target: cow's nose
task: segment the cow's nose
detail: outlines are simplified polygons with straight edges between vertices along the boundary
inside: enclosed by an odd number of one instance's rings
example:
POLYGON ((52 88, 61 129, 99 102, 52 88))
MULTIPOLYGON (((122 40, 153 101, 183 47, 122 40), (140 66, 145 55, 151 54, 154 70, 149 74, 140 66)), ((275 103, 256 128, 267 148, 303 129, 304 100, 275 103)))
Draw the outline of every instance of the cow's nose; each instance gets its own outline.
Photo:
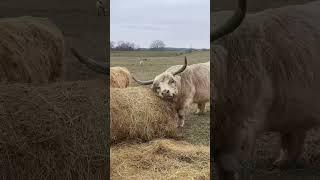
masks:
POLYGON ((162 91, 162 94, 165 95, 169 93, 169 90, 166 90, 162 91))

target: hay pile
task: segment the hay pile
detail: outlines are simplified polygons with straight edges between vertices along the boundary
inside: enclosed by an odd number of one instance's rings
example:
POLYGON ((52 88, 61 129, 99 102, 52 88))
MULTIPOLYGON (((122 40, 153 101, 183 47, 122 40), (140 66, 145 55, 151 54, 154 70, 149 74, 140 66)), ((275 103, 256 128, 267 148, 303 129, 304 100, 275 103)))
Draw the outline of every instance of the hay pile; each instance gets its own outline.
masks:
POLYGON ((64 43, 64 38, 62 32, 58 29, 56 25, 46 18, 23 16, 24 17, 10 18, 4 18, 0 19, 0 82, 14 82, 37 83, 45 83, 55 81, 61 78, 63 71, 64 43))
POLYGON ((105 126, 107 104, 106 103, 106 93, 104 81, 92 81, 84 82, 58 83, 39 87, 20 84, 0 85, 0 179, 103 179, 107 176, 105 159, 106 157, 106 124, 105 126))
POLYGON ((124 67, 111 67, 110 70, 110 87, 115 88, 125 88, 129 86, 130 80, 130 73, 128 69, 124 67))
POLYGON ((196 146, 182 141, 166 140, 161 139, 142 144, 124 144, 111 147, 111 156, 110 158, 111 172, 110 176, 112 180, 125 179, 164 179, 209 179, 210 171, 210 163, 209 146, 196 146))
POLYGON ((130 87, 122 89, 116 88, 110 90, 110 117, 111 143, 114 143, 131 139, 146 141, 154 138, 167 137, 175 137, 178 135, 177 130, 177 118, 178 116, 173 104, 162 100, 156 96, 149 88, 139 87, 130 87))

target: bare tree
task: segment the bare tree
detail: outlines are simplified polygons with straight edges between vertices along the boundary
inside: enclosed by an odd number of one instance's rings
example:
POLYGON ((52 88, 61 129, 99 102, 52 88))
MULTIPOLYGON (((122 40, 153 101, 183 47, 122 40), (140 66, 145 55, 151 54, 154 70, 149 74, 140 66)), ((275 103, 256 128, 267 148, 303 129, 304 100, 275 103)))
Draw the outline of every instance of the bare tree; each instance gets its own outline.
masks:
POLYGON ((117 44, 114 49, 122 51, 131 51, 135 50, 139 48, 139 46, 134 43, 125 41, 118 41, 117 44))
POLYGON ((155 40, 151 43, 150 48, 151 49, 161 49, 165 48, 165 43, 163 41, 159 40, 155 40))
POLYGON ((110 49, 114 49, 115 47, 115 42, 114 41, 110 41, 110 49))

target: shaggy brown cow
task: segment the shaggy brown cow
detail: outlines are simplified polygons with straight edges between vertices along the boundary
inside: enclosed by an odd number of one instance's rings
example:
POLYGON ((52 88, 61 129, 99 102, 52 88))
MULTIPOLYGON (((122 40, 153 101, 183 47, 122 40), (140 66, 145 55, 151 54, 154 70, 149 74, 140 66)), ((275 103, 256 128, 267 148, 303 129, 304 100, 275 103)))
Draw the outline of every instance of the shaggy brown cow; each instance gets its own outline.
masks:
POLYGON ((213 95, 213 102, 215 102, 213 127, 215 161, 217 166, 218 179, 237 179, 240 167, 239 163, 245 153, 253 151, 256 138, 264 132, 269 131, 281 132, 281 152, 279 157, 273 164, 284 167, 289 163, 295 162, 299 157, 302 151, 306 132, 312 128, 320 125, 320 59, 320 23, 318 23, 320 15, 320 0, 303 5, 291 6, 267 10, 254 14, 247 15, 246 19, 241 23, 245 16, 246 6, 246 0, 239 0, 239 7, 234 16, 225 24, 211 34, 213 69, 214 82, 212 83, 213 95))
POLYGON ((65 44, 63 35, 56 25, 46 18, 23 16, 25 17, 5 18, 0 19, 0 81, 5 82, 41 83, 46 83, 56 81, 61 78, 63 71, 64 45, 65 44))

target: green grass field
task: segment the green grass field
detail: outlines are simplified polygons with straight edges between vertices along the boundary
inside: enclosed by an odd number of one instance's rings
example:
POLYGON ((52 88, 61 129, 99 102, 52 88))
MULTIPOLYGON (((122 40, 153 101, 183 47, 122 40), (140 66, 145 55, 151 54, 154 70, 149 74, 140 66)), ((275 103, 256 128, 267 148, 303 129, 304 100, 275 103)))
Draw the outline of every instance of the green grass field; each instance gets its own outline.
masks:
POLYGON ((175 56, 179 55, 180 52, 176 51, 111 51, 111 56, 114 57, 158 57, 162 56, 167 57, 175 56))
MULTIPOLYGON (((177 56, 177 55, 172 56, 171 51, 166 52, 150 51, 126 52, 124 51, 120 52, 119 51, 111 53, 111 66, 119 66, 126 67, 132 74, 138 78, 143 80, 152 79, 157 75, 164 71, 171 66, 181 64, 183 64, 184 60, 184 56, 186 56, 188 60, 188 64, 191 64, 209 61, 210 51, 195 52, 177 56), (139 63, 142 58, 140 57, 146 58, 151 60, 145 62, 141 66, 139 63)), ((186 119, 186 123, 183 132, 185 140, 194 144, 200 144, 209 145, 210 129, 210 113, 208 112, 204 115, 195 115, 194 113, 190 112, 186 119)), ((194 106, 189 110, 195 111, 194 106)), ((132 82, 131 86, 136 86, 136 84, 132 82)))
MULTIPOLYGON (((256 149, 254 155, 253 161, 243 164, 242 169, 242 175, 244 179, 259 179, 268 180, 272 179, 289 180, 316 180, 320 179, 320 135, 319 131, 313 131, 308 134, 302 159, 306 167, 302 169, 293 169, 282 171, 278 169, 271 169, 273 160, 278 156, 279 150, 279 138, 278 134, 272 133, 267 134, 259 138, 257 141, 256 149)), ((111 57, 111 66, 122 66, 126 67, 137 77, 142 80, 152 79, 158 74, 162 72, 167 68, 173 65, 182 64, 185 56, 186 55, 189 64, 192 64, 201 62, 205 62, 209 60, 210 52, 206 51, 207 52, 195 52, 188 54, 177 56, 167 56, 169 52, 163 52, 163 54, 148 52, 150 56, 128 56, 132 52, 124 52, 111 57), (138 64, 142 57, 151 59, 142 65, 138 64)), ((205 115, 199 116, 191 112, 187 117, 183 134, 184 134, 183 139, 191 143, 209 145, 210 139, 210 112, 207 112, 205 115)), ((133 83, 134 87, 137 84, 133 83)))

